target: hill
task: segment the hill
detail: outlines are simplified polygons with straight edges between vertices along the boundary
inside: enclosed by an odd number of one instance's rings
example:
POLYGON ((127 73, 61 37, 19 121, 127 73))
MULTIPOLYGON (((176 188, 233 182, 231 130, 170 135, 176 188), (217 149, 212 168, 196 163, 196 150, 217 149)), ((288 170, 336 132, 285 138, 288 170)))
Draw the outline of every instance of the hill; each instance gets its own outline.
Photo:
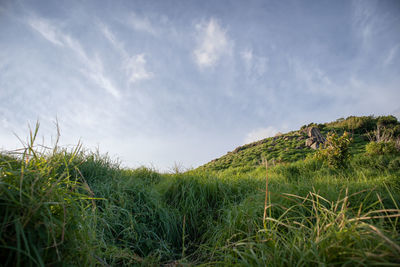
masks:
POLYGON ((260 165, 264 159, 278 163, 287 162, 285 163, 293 162, 304 159, 315 150, 306 145, 307 135, 307 130, 311 127, 317 127, 324 137, 330 132, 334 132, 341 134, 345 131, 350 132, 353 140, 350 146, 351 154, 357 154, 365 152, 365 146, 372 139, 376 139, 376 129, 379 128, 388 135, 395 137, 400 136, 400 124, 394 116, 378 116, 380 117, 369 116, 359 117, 351 116, 345 119, 341 118, 333 122, 318 124, 312 123, 302 126, 299 130, 263 139, 252 143, 237 147, 233 151, 202 166, 198 169, 215 171, 238 167, 252 169, 260 165))

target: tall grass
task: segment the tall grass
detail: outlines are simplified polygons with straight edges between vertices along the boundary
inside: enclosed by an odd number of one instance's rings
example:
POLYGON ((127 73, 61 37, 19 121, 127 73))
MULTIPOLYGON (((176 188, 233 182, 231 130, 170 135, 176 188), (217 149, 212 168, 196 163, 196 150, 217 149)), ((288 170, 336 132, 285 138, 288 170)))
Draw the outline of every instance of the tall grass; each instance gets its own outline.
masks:
POLYGON ((1 229, 0 240, 0 261, 6 266, 11 265, 22 266, 41 266, 63 262, 78 264, 93 265, 96 248, 93 229, 93 214, 90 206, 89 195, 86 188, 82 184, 77 177, 73 176, 70 171, 77 167, 72 164, 79 151, 79 145, 72 152, 56 148, 50 149, 34 145, 38 130, 38 125, 30 134, 29 139, 22 150, 15 151, 9 155, 0 155, 0 225, 1 229))
MULTIPOLYGON (((270 216, 266 218, 267 222, 265 227, 257 217, 261 217, 262 205, 258 204, 262 197, 245 201, 238 206, 226 211, 224 220, 231 223, 222 223, 210 232, 209 246, 204 246, 208 254, 212 254, 212 262, 217 265, 235 264, 246 266, 298 266, 321 265, 394 265, 400 263, 399 229, 398 218, 400 214, 400 209, 386 209, 379 195, 372 205, 365 206, 361 205, 349 205, 357 194, 349 195, 347 191, 340 193, 337 200, 331 201, 312 191, 304 197, 291 194, 280 195, 292 204, 283 206, 278 200, 270 204, 269 209, 270 216)), ((366 198, 371 197, 372 191, 370 191, 366 198)))
POLYGON ((119 162, 97 152, 84 151, 80 146, 69 150, 55 146, 51 148, 35 145, 38 127, 30 133, 29 141, 22 150, 0 154, 0 261, 2 265, 30 266, 59 265, 82 266, 124 266, 141 265, 145 266, 210 265, 266 266, 353 265, 400 265, 400 227, 399 223, 400 175, 399 157, 394 155, 374 157, 359 155, 353 158, 346 168, 338 170, 328 168, 318 161, 310 159, 293 163, 268 166, 268 192, 266 192, 265 167, 253 168, 229 168, 222 171, 192 170, 184 173, 162 174, 148 168, 128 169, 121 168, 119 162))

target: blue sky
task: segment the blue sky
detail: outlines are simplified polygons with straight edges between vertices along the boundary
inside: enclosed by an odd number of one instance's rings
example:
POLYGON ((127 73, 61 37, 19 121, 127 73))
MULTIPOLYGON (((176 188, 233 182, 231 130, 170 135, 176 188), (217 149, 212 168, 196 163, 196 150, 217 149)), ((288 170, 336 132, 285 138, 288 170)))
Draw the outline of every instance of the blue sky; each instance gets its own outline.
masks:
POLYGON ((325 122, 352 115, 376 115, 393 114, 400 118, 400 1, 168 1, 12 1, 2 0, 0 7, 0 149, 14 149, 21 146, 14 133, 21 137, 27 137, 27 125, 40 121, 41 127, 40 134, 48 144, 56 132, 54 122, 57 117, 61 131, 61 144, 72 145, 81 140, 84 146, 119 158, 125 166, 134 167, 145 165, 166 171, 176 163, 186 167, 196 167, 222 155, 240 145, 282 132, 293 130, 311 122, 325 122))

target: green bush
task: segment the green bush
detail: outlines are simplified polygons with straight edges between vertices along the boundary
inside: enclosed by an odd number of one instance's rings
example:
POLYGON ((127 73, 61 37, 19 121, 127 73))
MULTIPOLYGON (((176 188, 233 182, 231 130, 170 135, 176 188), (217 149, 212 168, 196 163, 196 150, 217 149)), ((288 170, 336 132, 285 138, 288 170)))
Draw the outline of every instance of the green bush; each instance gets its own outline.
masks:
POLYGON ((315 155, 316 158, 325 162, 331 167, 336 168, 341 168, 346 166, 349 158, 349 147, 352 141, 347 132, 343 132, 345 133, 340 137, 335 133, 329 133, 323 146, 323 149, 320 149, 315 155))
POLYGON ((391 141, 387 142, 378 142, 372 141, 366 145, 366 154, 371 156, 378 155, 394 154, 398 153, 398 150, 396 148, 395 142, 391 141))
POLYGON ((335 127, 342 128, 345 130, 350 131, 356 133, 364 133, 373 130, 376 126, 376 119, 372 116, 363 116, 361 117, 351 116, 344 119, 340 119, 335 122, 331 123, 329 123, 329 125, 335 127))
POLYGON ((400 170, 400 158, 397 158, 393 160, 389 163, 388 168, 388 169, 392 171, 396 171, 400 170))
POLYGON ((382 116, 378 117, 378 121, 377 122, 378 126, 389 127, 387 126, 392 126, 398 124, 398 122, 397 118, 391 115, 387 116, 382 116))

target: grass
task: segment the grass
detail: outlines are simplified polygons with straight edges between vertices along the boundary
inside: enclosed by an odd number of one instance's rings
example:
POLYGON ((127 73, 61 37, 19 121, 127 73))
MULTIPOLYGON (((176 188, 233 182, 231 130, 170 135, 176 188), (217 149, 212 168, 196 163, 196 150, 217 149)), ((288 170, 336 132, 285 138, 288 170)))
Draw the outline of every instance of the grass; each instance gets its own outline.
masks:
POLYGON ((163 174, 147 168, 125 169, 106 155, 83 150, 81 146, 68 150, 59 147, 47 148, 35 144, 36 127, 23 150, 0 154, 0 265, 33 266, 58 265, 83 266, 184 266, 189 265, 212 266, 263 266, 356 265, 360 266, 381 265, 394 266, 400 264, 400 167, 398 155, 367 156, 363 152, 362 142, 359 142, 350 162, 344 169, 331 169, 311 157, 293 162, 269 163, 267 185, 264 166, 244 164, 221 169, 203 167, 183 173, 163 174))

